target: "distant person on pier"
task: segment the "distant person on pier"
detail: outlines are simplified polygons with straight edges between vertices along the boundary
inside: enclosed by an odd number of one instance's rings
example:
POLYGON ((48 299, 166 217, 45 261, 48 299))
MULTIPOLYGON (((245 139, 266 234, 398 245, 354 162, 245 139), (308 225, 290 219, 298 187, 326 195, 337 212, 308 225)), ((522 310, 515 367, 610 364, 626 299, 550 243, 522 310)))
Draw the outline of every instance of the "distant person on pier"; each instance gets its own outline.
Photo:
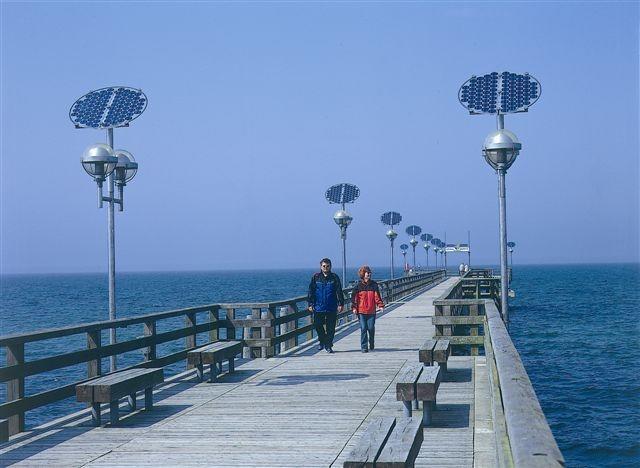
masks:
POLYGON ((321 271, 313 275, 309 286, 308 297, 308 310, 313 313, 313 319, 319 342, 318 349, 320 350, 325 349, 327 353, 333 353, 333 343, 338 312, 342 312, 344 304, 344 298, 340 279, 336 274, 331 272, 331 260, 327 258, 323 258, 320 263, 321 271))
POLYGON ((384 306, 377 283, 371 279, 372 272, 369 266, 365 265, 359 269, 358 274, 361 279, 354 289, 352 295, 352 301, 351 308, 358 318, 360 326, 361 336, 361 351, 366 354, 369 349, 374 350, 375 346, 375 326, 376 312, 383 310, 384 306))
POLYGON ((462 276, 465 272, 465 267, 464 263, 461 263, 459 266, 459 275, 462 276))

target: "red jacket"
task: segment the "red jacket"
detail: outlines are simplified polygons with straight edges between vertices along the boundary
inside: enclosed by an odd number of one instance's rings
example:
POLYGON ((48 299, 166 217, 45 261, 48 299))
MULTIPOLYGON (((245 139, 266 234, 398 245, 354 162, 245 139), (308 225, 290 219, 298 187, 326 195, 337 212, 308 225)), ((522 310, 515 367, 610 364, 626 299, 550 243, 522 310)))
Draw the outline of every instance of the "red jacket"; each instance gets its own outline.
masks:
POLYGON ((362 314, 375 314, 377 308, 384 308, 384 303, 381 298, 378 285, 375 281, 371 280, 367 283, 360 281, 354 289, 352 295, 352 311, 362 314))

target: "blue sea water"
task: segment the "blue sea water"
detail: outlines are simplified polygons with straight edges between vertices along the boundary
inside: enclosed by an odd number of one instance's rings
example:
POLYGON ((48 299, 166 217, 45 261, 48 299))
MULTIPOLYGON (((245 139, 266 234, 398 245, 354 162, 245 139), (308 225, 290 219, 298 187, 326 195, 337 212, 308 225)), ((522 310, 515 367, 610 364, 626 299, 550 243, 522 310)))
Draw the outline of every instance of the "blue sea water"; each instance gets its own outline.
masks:
MULTIPOLYGON (((549 423, 569 467, 640 466, 640 361, 639 357, 640 291, 640 264, 620 265, 514 266, 512 287, 518 295, 512 302, 510 332, 523 360, 549 423)), ((118 316, 123 317, 221 302, 269 301, 304 295, 312 269, 269 271, 122 273, 117 275, 118 316)), ((9 275, 0 277, 0 335, 107 319, 107 279, 105 274, 66 274, 62 275, 9 275)), ((78 365, 47 373, 43 378, 26 378, 27 395, 81 379, 86 375, 86 365, 78 365)), ((27 361, 86 347, 85 336, 79 335, 74 338, 62 338, 26 345, 27 361)), ((83 407, 69 399, 39 410, 27 413, 27 425, 33 425, 83 407)), ((143 355, 138 351, 125 354, 119 361, 120 366, 140 361, 143 355)), ((119 332, 122 338, 143 335, 140 325, 119 332)), ((183 325, 179 319, 161 322, 159 332, 183 325)), ((180 349, 182 342, 159 346, 159 355, 180 349)), ((373 269, 376 278, 389 278, 388 268, 373 269)), ((6 400, 6 386, 0 387, 0 401, 6 400)), ((185 367, 179 363, 170 368, 175 372, 185 367)), ((348 277, 355 278, 355 271, 351 270, 348 277)))

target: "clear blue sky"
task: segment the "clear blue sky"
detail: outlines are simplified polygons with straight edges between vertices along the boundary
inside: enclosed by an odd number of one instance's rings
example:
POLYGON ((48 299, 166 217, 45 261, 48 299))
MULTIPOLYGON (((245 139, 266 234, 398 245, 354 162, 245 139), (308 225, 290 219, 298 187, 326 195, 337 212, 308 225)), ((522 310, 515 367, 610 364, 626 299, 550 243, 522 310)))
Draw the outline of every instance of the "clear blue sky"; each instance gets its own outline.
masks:
POLYGON ((387 265, 388 242, 378 218, 383 211, 398 210, 404 218, 400 240, 407 241, 403 228, 412 223, 450 242, 464 242, 471 229, 474 262, 498 262, 497 177, 481 157, 482 142, 496 126, 492 116, 470 116, 456 99, 459 86, 472 75, 504 70, 532 73, 542 84, 542 97, 527 114, 507 115, 506 126, 520 137, 524 149, 507 176, 509 238, 519 244, 513 260, 523 263, 639 261, 638 2, 568 3, 305 2, 181 3, 126 2, 2 2, 1 53, 1 268, 3 273, 106 271, 106 209, 96 209, 95 186, 78 163, 85 146, 104 141, 104 131, 74 129, 67 116, 70 105, 87 91, 114 84, 143 88, 150 102, 146 112, 128 128, 115 130, 115 146, 132 152, 140 164, 139 174, 126 189, 126 211, 116 214, 117 266, 118 271, 249 268, 314 267, 322 256, 332 256, 339 265, 340 241, 324 191, 335 182, 357 183, 362 195, 349 209, 355 218, 348 236, 349 264, 387 265))

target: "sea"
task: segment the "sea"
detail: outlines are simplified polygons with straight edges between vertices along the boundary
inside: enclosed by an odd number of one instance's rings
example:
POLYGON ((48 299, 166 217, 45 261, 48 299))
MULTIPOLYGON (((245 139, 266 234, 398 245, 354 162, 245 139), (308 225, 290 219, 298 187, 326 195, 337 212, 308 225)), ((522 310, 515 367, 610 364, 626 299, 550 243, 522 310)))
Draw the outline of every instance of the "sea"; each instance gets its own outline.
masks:
MULTIPOLYGON (((570 467, 623 467, 640 466, 640 264, 599 264, 595 265, 514 265, 511 288, 517 293, 511 304, 510 334, 523 361, 550 426, 567 463, 570 467)), ((119 273, 116 277, 118 318, 222 302, 271 301, 305 295, 312 269, 284 270, 119 273)), ((107 276, 97 274, 78 274, 4 275, 0 277, 0 336, 108 319, 107 276)), ((81 379, 87 375, 84 364, 26 378, 26 391, 29 395, 81 379)), ((26 359, 31 360, 82 349, 87 345, 85 336, 80 335, 26 345, 26 359)), ((27 413, 27 425, 31 427, 84 407, 70 399, 27 413)), ((133 351, 119 358, 120 367, 143 360, 141 351, 133 351)), ((183 324, 180 318, 159 322, 159 333, 183 324)), ((118 332, 121 339, 142 335, 141 327, 131 327, 118 332)), ((158 354, 180 350, 181 343, 169 343, 159 347, 158 354)), ((375 279, 389 278, 389 268, 374 268, 375 279)), ((169 373, 184 370, 184 363, 177 363, 168 369, 169 373)), ((6 385, 0 384, 0 401, 6 401, 6 385)), ((356 270, 348 270, 347 278, 356 279, 356 270)), ((5 351, 0 350, 0 362, 5 363, 5 351)), ((103 343, 109 342, 105 333, 103 343)))

